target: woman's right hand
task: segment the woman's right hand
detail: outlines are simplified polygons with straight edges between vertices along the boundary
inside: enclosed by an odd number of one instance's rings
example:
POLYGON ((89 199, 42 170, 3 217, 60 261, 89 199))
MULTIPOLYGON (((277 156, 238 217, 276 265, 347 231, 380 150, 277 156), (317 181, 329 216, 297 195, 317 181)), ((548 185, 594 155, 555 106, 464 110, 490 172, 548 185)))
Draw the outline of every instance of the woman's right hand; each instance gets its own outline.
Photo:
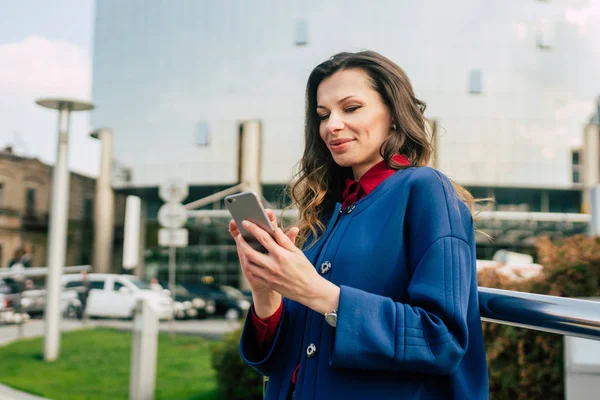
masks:
MULTIPOLYGON (((254 277, 248 270, 248 260, 245 258, 240 250, 239 242, 240 230, 232 219, 229 224, 229 231, 235 241, 242 271, 248 282, 252 292, 256 315, 260 318, 266 318, 275 312, 281 303, 281 295, 275 291, 269 289, 259 282, 254 277)), ((269 209, 265 210, 273 229, 277 229, 277 220, 273 211, 269 209)), ((289 239, 295 243, 299 231, 297 227, 291 227, 286 233, 289 239)))

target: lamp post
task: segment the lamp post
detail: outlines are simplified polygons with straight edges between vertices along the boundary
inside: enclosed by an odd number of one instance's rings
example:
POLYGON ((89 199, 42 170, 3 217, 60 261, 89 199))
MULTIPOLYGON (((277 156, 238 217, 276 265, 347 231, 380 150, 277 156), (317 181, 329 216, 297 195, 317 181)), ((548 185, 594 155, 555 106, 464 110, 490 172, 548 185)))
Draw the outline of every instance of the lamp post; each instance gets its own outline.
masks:
POLYGON ((46 289, 44 356, 44 361, 53 361, 58 358, 60 343, 60 295, 61 289, 60 285, 62 270, 65 264, 68 214, 69 189, 68 146, 70 122, 70 113, 74 111, 86 111, 94 108, 93 104, 76 100, 59 98, 46 98, 37 100, 37 104, 43 107, 59 111, 58 120, 58 139, 56 163, 53 169, 53 177, 51 201, 51 209, 49 225, 48 252, 48 275, 46 285, 46 289))
POLYGON ((107 273, 110 272, 112 262, 111 262, 114 222, 114 194, 110 183, 112 164, 112 133, 110 129, 104 128, 94 130, 90 133, 90 137, 100 140, 101 144, 101 157, 100 172, 96 182, 95 192, 94 215, 94 240, 93 265, 95 272, 107 273))

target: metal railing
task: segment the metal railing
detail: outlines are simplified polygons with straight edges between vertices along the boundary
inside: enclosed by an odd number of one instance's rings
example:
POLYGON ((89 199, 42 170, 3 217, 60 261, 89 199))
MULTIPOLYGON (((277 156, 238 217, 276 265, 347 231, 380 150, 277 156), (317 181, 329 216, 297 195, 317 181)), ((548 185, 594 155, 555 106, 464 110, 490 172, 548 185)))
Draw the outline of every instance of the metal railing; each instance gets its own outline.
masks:
MULTIPOLYGON (((4 268, 0 269, 0 279, 4 278, 17 277, 40 277, 48 275, 48 267, 32 267, 30 268, 4 268)), ((80 265, 78 266, 67 266, 63 267, 62 272, 65 273, 76 273, 84 271, 91 271, 91 265, 80 265)))
POLYGON ((569 298, 489 288, 479 287, 479 295, 480 313, 483 321, 492 322, 559 334, 567 336, 572 336, 595 340, 600 340, 600 299, 597 301, 569 298))
MULTIPOLYGON (((536 294, 483 287, 478 287, 480 313, 482 321, 497 323, 568 336, 578 337, 600 341, 600 297, 597 301, 536 294)), ((263 398, 266 391, 266 386, 268 382, 268 377, 263 377, 263 398)))

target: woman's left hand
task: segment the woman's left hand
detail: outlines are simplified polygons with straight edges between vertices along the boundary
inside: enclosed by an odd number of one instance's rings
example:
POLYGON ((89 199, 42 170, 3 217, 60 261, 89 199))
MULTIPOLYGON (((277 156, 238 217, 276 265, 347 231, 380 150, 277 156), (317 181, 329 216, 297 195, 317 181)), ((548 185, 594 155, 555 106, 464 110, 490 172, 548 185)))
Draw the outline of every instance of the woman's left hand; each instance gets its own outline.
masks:
POLYGON ((241 251, 249 262, 248 271, 268 288, 276 291, 286 298, 296 301, 322 314, 337 309, 339 298, 339 287, 320 276, 314 267, 301 251, 280 228, 275 228, 275 240, 271 235, 255 224, 245 220, 241 225, 258 240, 267 250, 268 254, 261 253, 253 249, 240 235, 239 238, 241 251))

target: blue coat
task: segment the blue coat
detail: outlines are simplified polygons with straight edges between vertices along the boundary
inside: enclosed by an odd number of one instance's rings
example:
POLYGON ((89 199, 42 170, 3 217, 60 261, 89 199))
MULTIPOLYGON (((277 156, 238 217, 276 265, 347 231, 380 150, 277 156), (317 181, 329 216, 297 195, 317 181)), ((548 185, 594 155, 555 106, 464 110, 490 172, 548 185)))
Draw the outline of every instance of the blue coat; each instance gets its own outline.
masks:
POLYGON ((323 316, 296 302, 284 298, 284 310, 273 345, 264 359, 254 357, 255 338, 252 322, 247 319, 240 343, 240 353, 244 361, 269 379, 265 399, 289 399, 292 374, 299 361, 301 365, 293 399, 488 399, 487 367, 478 304, 474 227, 470 212, 457 195, 449 180, 438 171, 428 167, 412 167, 397 172, 382 183, 370 194, 342 212, 340 204, 336 204, 323 235, 305 254, 323 276, 341 288, 336 329, 327 324, 323 316))

